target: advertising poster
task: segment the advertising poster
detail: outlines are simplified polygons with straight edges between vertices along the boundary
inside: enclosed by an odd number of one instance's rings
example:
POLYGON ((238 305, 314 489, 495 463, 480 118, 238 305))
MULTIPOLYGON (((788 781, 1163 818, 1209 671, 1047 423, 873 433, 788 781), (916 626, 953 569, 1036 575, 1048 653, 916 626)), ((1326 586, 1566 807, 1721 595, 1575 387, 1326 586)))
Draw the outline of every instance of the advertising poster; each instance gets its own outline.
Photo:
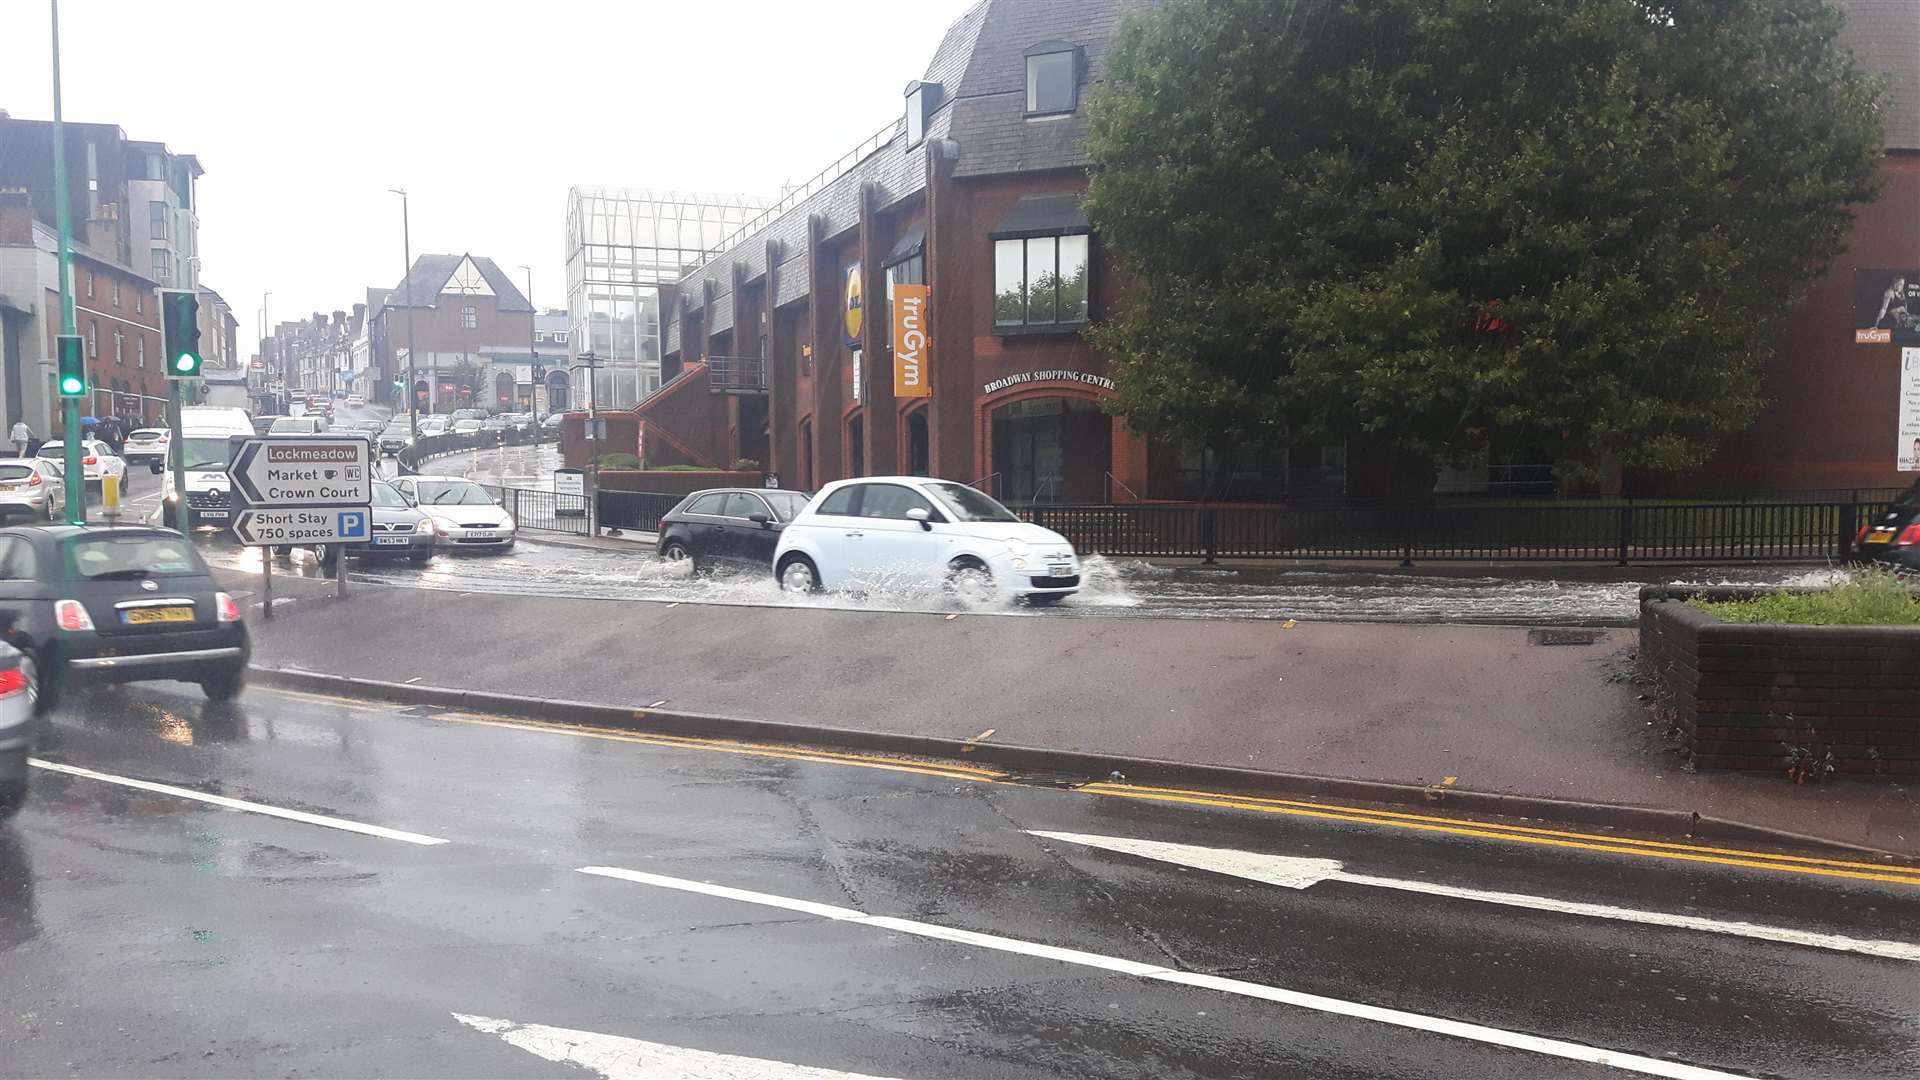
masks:
POLYGON ((1920 270, 1856 270, 1854 295, 1856 344, 1891 344, 1903 346, 1920 346, 1920 270))
POLYGON ((1899 439, 1896 456, 1898 470, 1908 472, 1920 472, 1920 348, 1906 348, 1902 350, 1899 414, 1899 439))
POLYGON ((893 305, 894 378, 894 397, 931 397, 930 368, 930 343, 927 336, 927 312, 929 286, 917 284, 895 285, 893 305))

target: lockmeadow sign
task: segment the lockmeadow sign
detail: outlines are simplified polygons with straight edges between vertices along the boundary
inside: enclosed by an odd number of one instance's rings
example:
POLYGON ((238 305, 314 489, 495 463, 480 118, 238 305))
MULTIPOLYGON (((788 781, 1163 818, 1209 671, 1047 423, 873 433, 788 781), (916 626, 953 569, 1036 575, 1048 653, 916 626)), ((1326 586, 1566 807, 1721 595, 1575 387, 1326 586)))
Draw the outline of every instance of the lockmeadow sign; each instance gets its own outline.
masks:
POLYGON ((989 395, 1009 387, 1031 383, 1056 381, 1079 382, 1110 391, 1116 390, 1115 382, 1108 377, 1086 372, 1063 370, 1039 370, 1006 376, 984 384, 981 394, 989 395))

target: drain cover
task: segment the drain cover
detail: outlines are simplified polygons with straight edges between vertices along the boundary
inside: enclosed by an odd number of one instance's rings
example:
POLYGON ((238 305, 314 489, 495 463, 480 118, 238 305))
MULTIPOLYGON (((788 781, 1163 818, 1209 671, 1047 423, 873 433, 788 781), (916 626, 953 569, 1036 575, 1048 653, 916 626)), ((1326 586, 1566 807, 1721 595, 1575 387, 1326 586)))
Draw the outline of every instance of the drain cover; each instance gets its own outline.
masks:
POLYGON ((1600 640, 1605 631, 1583 628, 1537 628, 1528 630, 1529 645, 1542 646, 1591 645, 1600 640))

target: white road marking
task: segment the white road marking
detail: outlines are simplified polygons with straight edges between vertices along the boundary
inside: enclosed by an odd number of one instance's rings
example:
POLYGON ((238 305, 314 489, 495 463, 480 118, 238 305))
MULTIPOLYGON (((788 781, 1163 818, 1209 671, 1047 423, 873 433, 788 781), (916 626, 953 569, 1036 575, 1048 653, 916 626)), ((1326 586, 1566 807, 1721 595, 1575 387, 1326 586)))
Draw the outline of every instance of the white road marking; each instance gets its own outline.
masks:
POLYGON ((882 1078, 765 1059, 729 1055, 613 1035, 457 1013, 451 1015, 469 1028, 496 1035, 509 1044, 550 1061, 581 1066, 611 1080, 654 1080, 670 1077, 686 1080, 887 1080, 882 1078))
POLYGON ((1182 971, 1161 966, 1014 938, 865 913, 815 902, 614 867, 579 867, 582 873, 818 915, 837 921, 1083 966, 1149 980, 1185 985, 1529 1052, 1562 1059, 1591 1063, 1671 1080, 1739 1080, 1736 1074, 1485 1026, 1301 992, 1248 981, 1182 971))
POLYGON ((1152 859, 1289 888, 1304 889, 1324 880, 1558 913, 1677 928, 1902 960, 1920 963, 1920 945, 1815 932, 1749 923, 1572 901, 1515 893, 1458 887, 1429 882, 1347 873, 1336 860, 1294 857, 1122 837, 1038 831, 1030 831, 1034 836, 1152 859))
POLYGON ((221 796, 181 787, 109 774, 30 757, 29 763, 37 768, 156 793, 207 803, 225 808, 424 846, 431 846, 449 843, 446 839, 221 796))

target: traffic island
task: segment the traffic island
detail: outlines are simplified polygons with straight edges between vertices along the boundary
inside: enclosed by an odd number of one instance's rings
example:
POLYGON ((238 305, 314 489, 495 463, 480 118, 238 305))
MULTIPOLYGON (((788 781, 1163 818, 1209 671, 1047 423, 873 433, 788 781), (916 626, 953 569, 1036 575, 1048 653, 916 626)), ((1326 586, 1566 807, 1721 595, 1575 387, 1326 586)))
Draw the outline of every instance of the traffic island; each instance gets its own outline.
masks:
POLYGON ((1804 623, 1730 621, 1711 609, 1718 604, 1750 605, 1789 593, 1811 594, 1817 591, 1725 587, 1692 590, 1659 586, 1642 589, 1638 667, 1695 769, 1779 772, 1798 782, 1835 776, 1920 777, 1920 625, 1820 625, 1804 623))

